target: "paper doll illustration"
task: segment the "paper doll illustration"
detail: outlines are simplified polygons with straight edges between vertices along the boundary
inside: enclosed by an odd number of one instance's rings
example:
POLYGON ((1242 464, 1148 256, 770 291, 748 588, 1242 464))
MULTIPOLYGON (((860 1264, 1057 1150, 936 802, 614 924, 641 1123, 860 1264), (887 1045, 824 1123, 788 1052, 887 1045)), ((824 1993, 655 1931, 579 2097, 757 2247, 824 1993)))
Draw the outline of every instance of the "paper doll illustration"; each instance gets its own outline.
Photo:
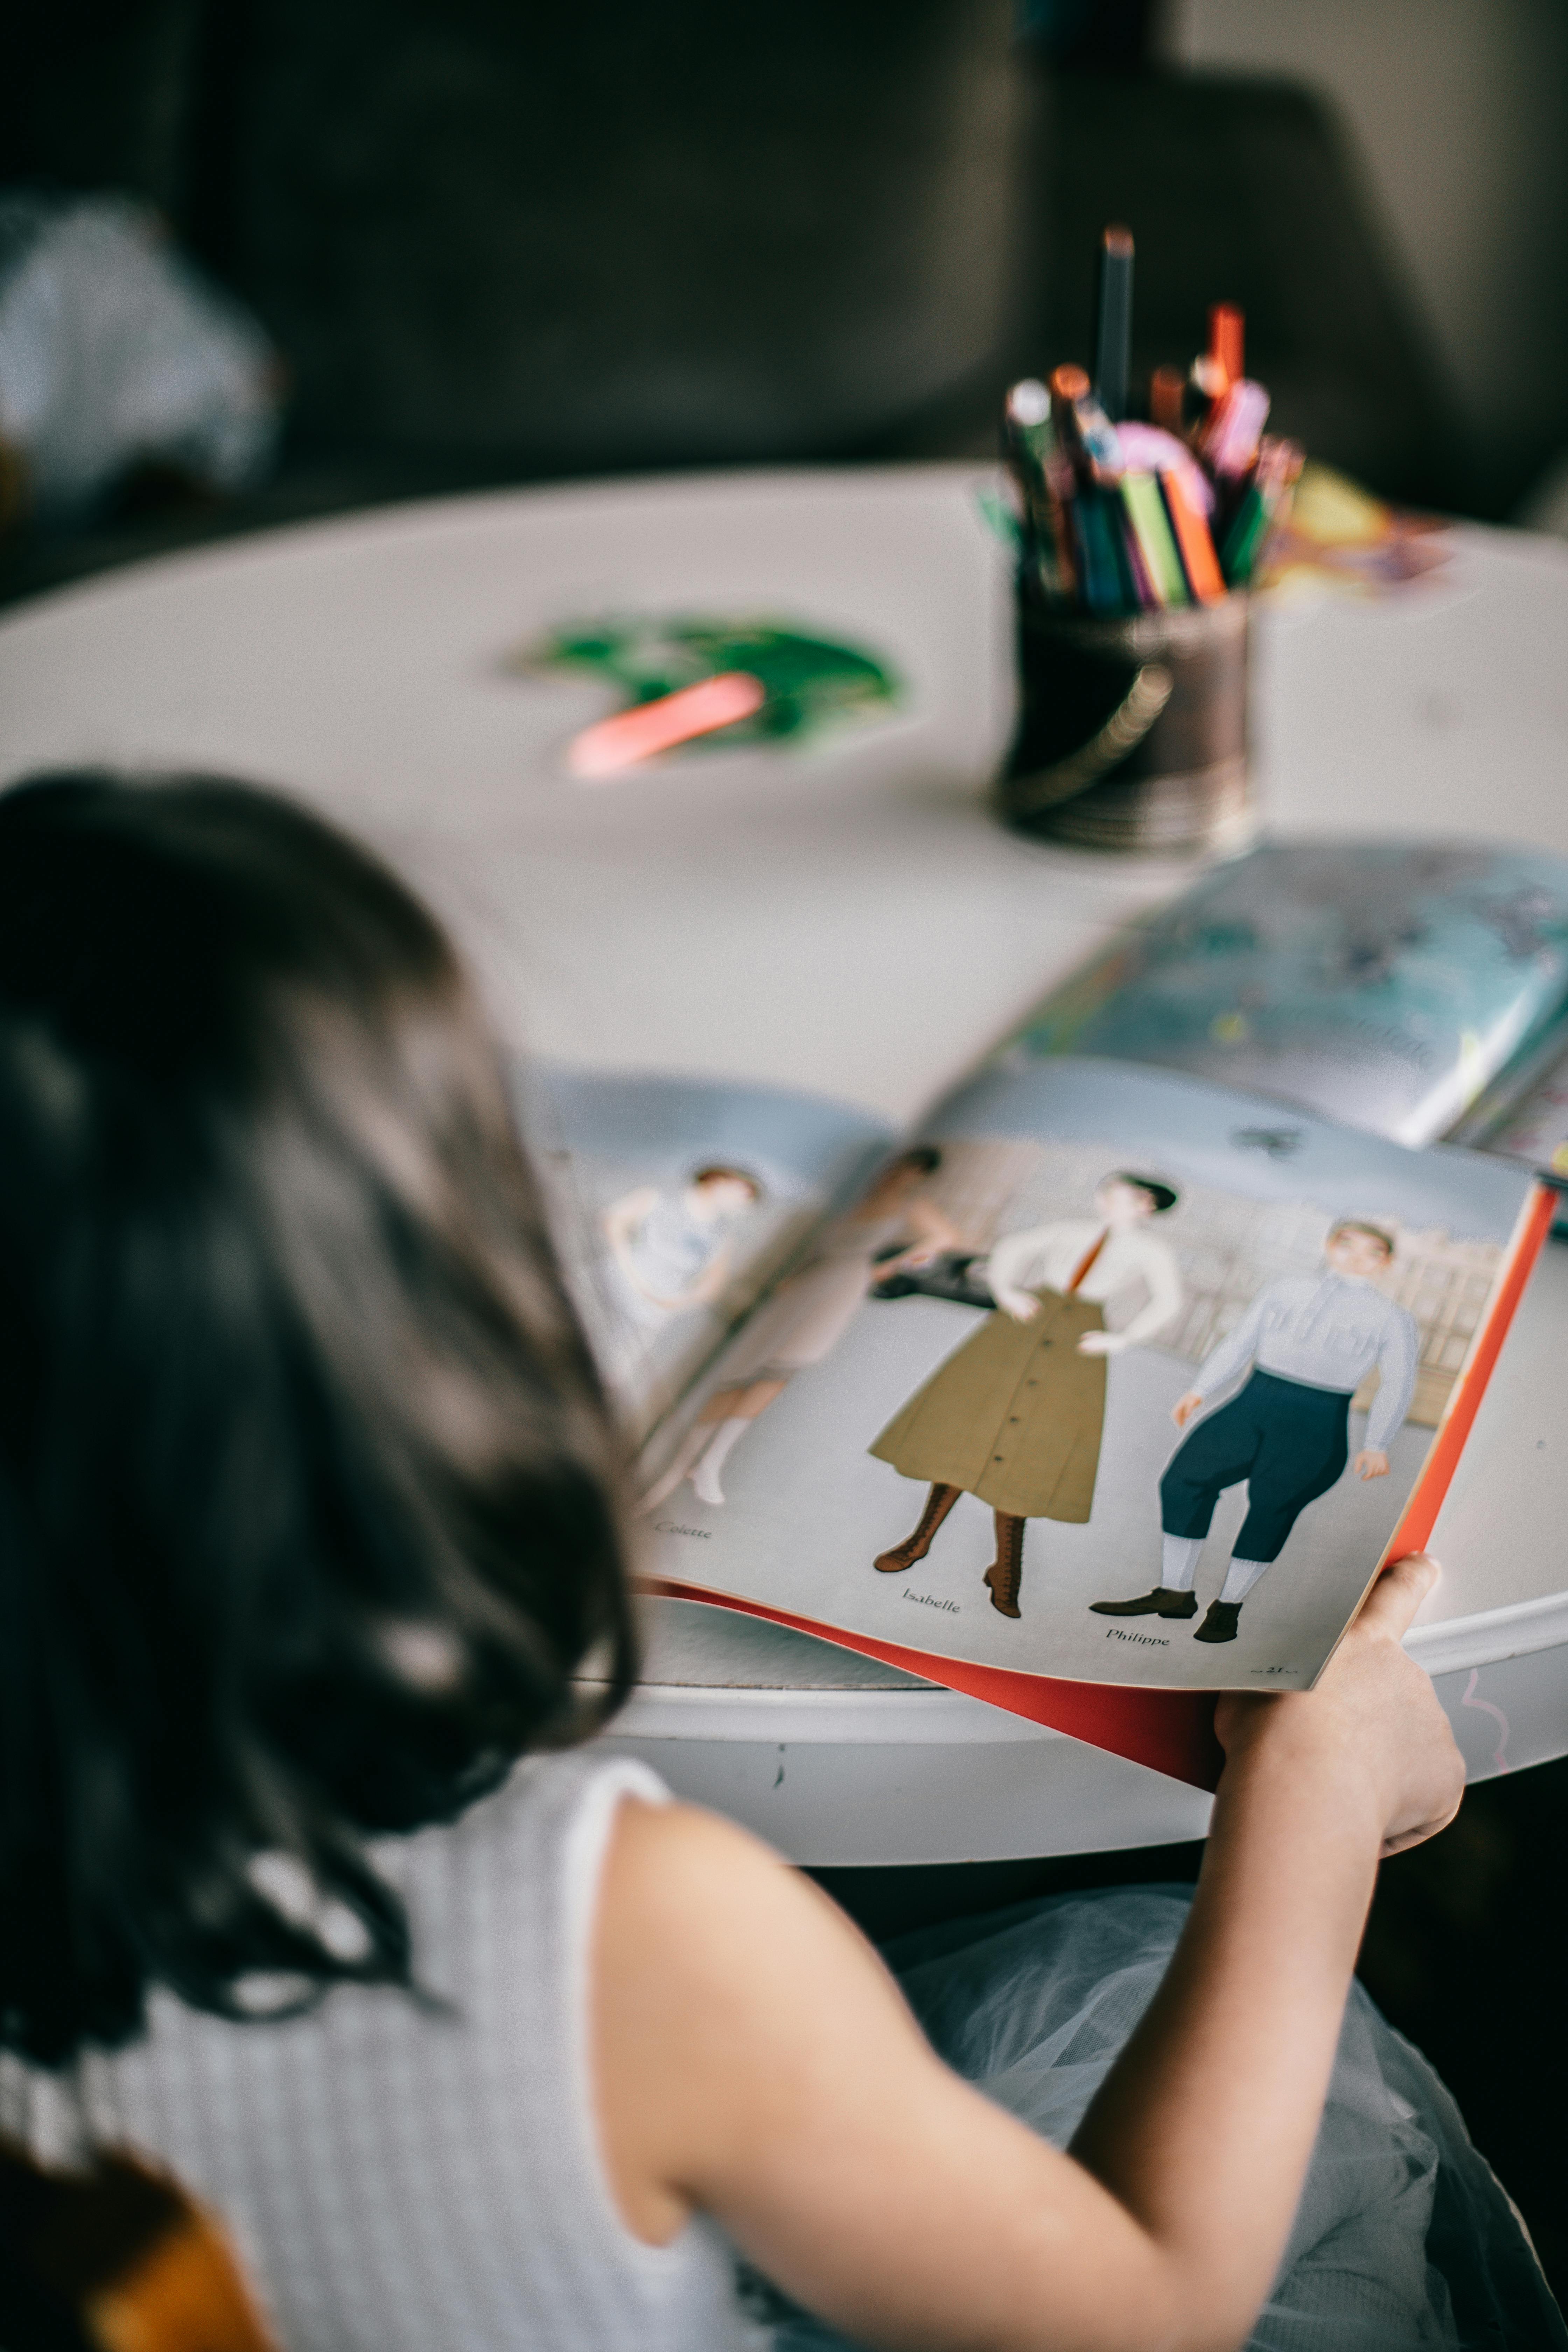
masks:
POLYGON ((697 1169, 678 1193, 665 1193, 651 1186, 641 1187, 610 1204, 601 1220, 626 1305, 639 1323, 655 1326, 694 1307, 717 1304, 731 1271, 734 1229, 763 1195, 759 1179, 742 1168, 712 1164, 697 1169))
POLYGON ((730 1453, 796 1372, 822 1361, 836 1347, 872 1283, 903 1267, 921 1265, 962 1243, 956 1229, 920 1190, 942 1162, 936 1148, 922 1145, 903 1152, 884 1169, 857 1205, 827 1231, 821 1252, 784 1281, 749 1321, 726 1362, 727 1383, 709 1398, 672 1465, 642 1499, 642 1511, 653 1509, 687 1478, 700 1499, 713 1507, 725 1502, 719 1474, 730 1453))
POLYGON ((1107 1357, 1151 1339, 1177 1315, 1184 1297, 1173 1253, 1147 1227, 1177 1201, 1174 1189, 1152 1178, 1119 1171, 1100 1181, 1091 1219, 1058 1221, 1005 1236, 993 1248, 987 1275, 997 1307, 893 1419, 868 1450, 907 1477, 929 1483, 929 1497, 912 1535, 874 1561, 880 1573, 901 1573, 924 1557, 961 1492, 969 1492, 994 1507, 997 1555, 984 1577, 994 1608, 1008 1618, 1019 1618, 1025 1522, 1032 1517, 1082 1523, 1090 1517, 1104 1416, 1107 1357), (1119 1333, 1107 1332, 1101 1307, 1136 1282, 1148 1293, 1142 1310, 1119 1333))
POLYGON ((1288 1276, 1268 1285, 1203 1365, 1194 1386, 1176 1401, 1172 1418, 1184 1430, 1215 1394, 1247 1372, 1238 1394, 1194 1426, 1175 1451, 1160 1483, 1163 1544, 1161 1584, 1144 1595, 1089 1604, 1099 1615, 1191 1619, 1196 1612, 1195 1571, 1220 1492, 1246 1480, 1249 1506, 1221 1588, 1194 1634, 1203 1643, 1236 1640, 1242 1601, 1279 1555, 1302 1510, 1337 1484, 1349 1461, 1348 1419, 1352 1395, 1375 1364, 1380 1381, 1353 1468, 1362 1480, 1387 1475, 1388 1444, 1410 1407, 1418 1367, 1419 1336, 1414 1319, 1373 1286, 1394 1255, 1393 1237, 1377 1226, 1350 1219, 1332 1227, 1325 1245, 1326 1271, 1316 1276, 1288 1276))

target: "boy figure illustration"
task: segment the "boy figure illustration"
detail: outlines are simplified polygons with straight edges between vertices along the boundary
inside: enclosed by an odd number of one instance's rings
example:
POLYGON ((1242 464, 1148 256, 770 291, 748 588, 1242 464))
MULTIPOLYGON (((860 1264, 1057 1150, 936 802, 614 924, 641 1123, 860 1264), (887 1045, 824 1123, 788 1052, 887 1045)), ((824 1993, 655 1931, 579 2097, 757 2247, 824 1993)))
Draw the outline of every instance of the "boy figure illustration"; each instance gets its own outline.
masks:
POLYGON ((1316 1276, 1287 1276, 1269 1285, 1203 1365, 1195 1385, 1175 1402, 1172 1418, 1184 1429, 1212 1396, 1250 1367, 1249 1377, 1237 1396, 1196 1425, 1175 1451, 1160 1484, 1163 1539, 1162 1583, 1145 1595, 1089 1604, 1097 1614, 1189 1619, 1196 1614, 1195 1570, 1220 1492, 1246 1480, 1249 1507, 1221 1589, 1194 1638, 1221 1643, 1237 1639, 1241 1602, 1278 1556, 1301 1511, 1337 1482, 1349 1460, 1348 1419, 1351 1396, 1375 1364, 1381 1378, 1354 1471, 1364 1481, 1389 1473, 1388 1444, 1408 1410, 1417 1372, 1419 1342, 1415 1320, 1373 1286, 1373 1278, 1393 1259, 1394 1239, 1378 1226, 1342 1219, 1327 1236, 1325 1271, 1316 1276))
POLYGON ((1054 1222, 997 1241, 989 1258, 988 1279, 997 1307, 903 1407, 868 1450, 907 1477, 929 1484, 928 1498, 913 1533, 873 1562, 880 1573, 902 1573, 924 1557, 961 1492, 971 1492, 994 1510, 996 1557, 984 1577, 997 1612, 1018 1619, 1025 1526, 1030 1517, 1079 1524, 1090 1517, 1105 1408, 1107 1358, 1153 1336, 1179 1312, 1183 1293, 1174 1255, 1147 1227, 1177 1201, 1174 1189, 1154 1178, 1121 1171, 1105 1176, 1095 1192, 1093 1218, 1054 1222), (1106 1331, 1101 1306, 1133 1284, 1142 1284, 1147 1303, 1121 1332, 1106 1331))

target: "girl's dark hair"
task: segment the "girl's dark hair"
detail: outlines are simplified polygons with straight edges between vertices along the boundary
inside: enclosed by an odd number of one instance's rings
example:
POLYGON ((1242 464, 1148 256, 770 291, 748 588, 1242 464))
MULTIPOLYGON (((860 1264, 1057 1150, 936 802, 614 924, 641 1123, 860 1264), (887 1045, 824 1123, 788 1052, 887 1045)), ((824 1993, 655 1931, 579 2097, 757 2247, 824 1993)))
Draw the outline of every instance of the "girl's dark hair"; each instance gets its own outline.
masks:
POLYGON ((405 1915, 364 1853, 365 1836, 451 1818, 528 1748, 578 1735, 572 1675, 591 1650, 613 1706, 636 1672, 618 1508, 618 1450, 596 1376, 561 1281, 493 1049, 467 982, 434 919, 369 855, 284 799, 205 776, 125 782, 87 772, 33 779, 0 795, 0 2042, 47 2064, 133 2034, 154 1980, 199 2008, 247 2016, 266 1979, 310 1996, 336 1979, 411 1982, 405 1915))

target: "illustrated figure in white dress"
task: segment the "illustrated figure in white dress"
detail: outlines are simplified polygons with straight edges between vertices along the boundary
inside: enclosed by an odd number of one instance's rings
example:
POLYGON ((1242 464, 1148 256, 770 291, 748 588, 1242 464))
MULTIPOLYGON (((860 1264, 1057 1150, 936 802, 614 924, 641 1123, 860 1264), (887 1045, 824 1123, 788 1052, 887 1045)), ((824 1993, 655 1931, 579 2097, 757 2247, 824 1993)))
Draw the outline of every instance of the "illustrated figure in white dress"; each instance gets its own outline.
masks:
POLYGON ((602 1223, 626 1304, 638 1322, 655 1327, 695 1307, 714 1305, 721 1298, 732 1269, 734 1230, 762 1196, 762 1185, 752 1172, 731 1165, 710 1164, 696 1170, 678 1193, 666 1193, 650 1185, 623 1195, 604 1213, 602 1223))
POLYGON ((668 1469, 642 1499, 641 1510, 652 1510, 688 1478, 700 1500, 716 1507, 725 1502, 719 1474, 731 1451, 797 1371, 821 1362, 832 1352, 872 1285, 899 1271, 928 1265, 943 1252, 963 1246, 962 1235, 921 1189, 942 1164, 938 1149, 923 1144, 901 1153, 884 1169, 853 1209, 828 1229, 819 1253, 784 1282, 746 1324, 726 1365, 727 1383, 710 1397, 668 1469))
POLYGON ((1375 1364, 1381 1378, 1353 1469, 1363 1481, 1389 1474, 1388 1444, 1410 1408, 1418 1367, 1419 1336, 1413 1318, 1373 1285, 1394 1257, 1394 1237, 1377 1225, 1345 1219, 1330 1231, 1321 1275, 1285 1277, 1269 1285, 1203 1365, 1194 1386, 1176 1401, 1172 1418, 1184 1429, 1215 1394, 1248 1372, 1239 1393, 1198 1423, 1177 1448, 1161 1481, 1163 1550, 1161 1585, 1133 1599, 1089 1604, 1097 1614, 1189 1619, 1196 1614, 1195 1571, 1220 1492, 1246 1480, 1249 1507, 1220 1591, 1194 1634, 1200 1642, 1223 1643, 1237 1639, 1241 1603, 1279 1553, 1302 1510, 1338 1482, 1349 1461, 1348 1418, 1352 1395, 1375 1364))

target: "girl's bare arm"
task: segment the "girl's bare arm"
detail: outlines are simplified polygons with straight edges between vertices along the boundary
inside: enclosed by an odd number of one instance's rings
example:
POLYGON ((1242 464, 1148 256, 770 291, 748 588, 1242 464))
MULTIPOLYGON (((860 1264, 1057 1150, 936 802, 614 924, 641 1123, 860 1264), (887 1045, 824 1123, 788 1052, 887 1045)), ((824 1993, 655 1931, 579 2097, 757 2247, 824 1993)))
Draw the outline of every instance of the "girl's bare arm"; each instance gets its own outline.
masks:
POLYGON ((1397 1644, 1434 1571, 1413 1561, 1387 1573, 1314 1694, 1226 1702, 1220 1728, 1229 1757, 1192 1917, 1155 2002, 1064 2156, 962 2083, 931 2055, 879 1959, 826 1900, 740 1830, 684 1808, 623 1807, 601 1901, 595 1973, 595 2038, 601 2129, 614 2191, 630 2228, 654 2243, 669 2240, 696 2206, 712 2211, 763 2269, 804 2303, 868 2345, 972 2352, 1216 2352, 1241 2344, 1267 2293, 1291 2223, 1314 2137, 1378 1854, 1439 1828, 1457 1808, 1463 1771, 1429 1683, 1397 1644))

